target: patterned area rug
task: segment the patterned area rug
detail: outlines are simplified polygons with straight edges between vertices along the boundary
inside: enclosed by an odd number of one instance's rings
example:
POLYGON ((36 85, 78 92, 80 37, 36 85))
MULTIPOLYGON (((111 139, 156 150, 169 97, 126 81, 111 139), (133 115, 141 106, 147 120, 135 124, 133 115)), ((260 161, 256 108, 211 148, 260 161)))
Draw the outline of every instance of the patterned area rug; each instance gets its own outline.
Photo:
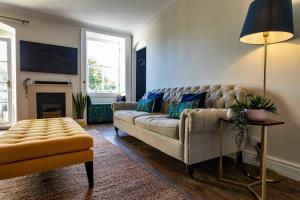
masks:
POLYGON ((169 200, 185 199, 178 191, 163 182, 143 168, 115 146, 106 140, 95 130, 91 130, 90 133, 94 138, 94 177, 95 185, 92 190, 88 190, 88 184, 84 164, 64 168, 44 173, 38 174, 7 180, 0 181, 0 200, 21 199, 29 200, 38 199, 46 200, 51 199, 81 199, 90 200, 88 199, 119 200, 123 199, 138 200, 144 199, 153 200, 169 200))

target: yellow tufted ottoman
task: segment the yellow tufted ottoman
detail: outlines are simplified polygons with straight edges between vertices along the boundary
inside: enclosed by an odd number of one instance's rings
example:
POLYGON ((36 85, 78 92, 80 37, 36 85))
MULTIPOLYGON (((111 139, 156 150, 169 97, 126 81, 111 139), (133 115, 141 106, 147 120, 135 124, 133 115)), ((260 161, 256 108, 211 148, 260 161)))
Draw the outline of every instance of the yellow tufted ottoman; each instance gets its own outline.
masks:
POLYGON ((0 133, 0 180, 5 179, 36 173, 42 172, 57 168, 81 163, 85 163, 89 184, 89 188, 93 187, 93 150, 91 149, 93 146, 93 138, 71 118, 52 118, 50 119, 24 120, 19 122, 8 130, 0 133))

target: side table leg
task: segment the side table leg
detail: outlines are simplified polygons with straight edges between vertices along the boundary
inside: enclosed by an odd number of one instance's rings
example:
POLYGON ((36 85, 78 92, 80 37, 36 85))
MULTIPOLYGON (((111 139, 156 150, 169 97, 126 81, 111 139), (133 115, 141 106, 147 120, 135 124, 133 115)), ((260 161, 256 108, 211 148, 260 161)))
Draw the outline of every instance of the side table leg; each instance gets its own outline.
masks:
POLYGON ((266 198, 266 167, 267 145, 267 127, 263 127, 263 129, 261 137, 262 144, 261 148, 262 156, 261 168, 261 172, 262 190, 262 200, 265 200, 266 198))

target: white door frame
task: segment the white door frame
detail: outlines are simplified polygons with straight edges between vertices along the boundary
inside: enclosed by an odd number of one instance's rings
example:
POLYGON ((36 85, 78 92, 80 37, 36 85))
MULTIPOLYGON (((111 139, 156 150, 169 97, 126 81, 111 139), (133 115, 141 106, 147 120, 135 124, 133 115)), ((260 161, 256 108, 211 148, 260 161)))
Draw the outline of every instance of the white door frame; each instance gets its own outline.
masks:
POLYGON ((0 37, 0 41, 3 41, 7 43, 7 72, 8 78, 7 76, 8 94, 8 122, 0 122, 0 125, 8 125, 13 123, 13 118, 12 120, 13 112, 13 108, 12 87, 13 85, 12 80, 12 51, 11 40, 10 38, 6 38, 0 37))

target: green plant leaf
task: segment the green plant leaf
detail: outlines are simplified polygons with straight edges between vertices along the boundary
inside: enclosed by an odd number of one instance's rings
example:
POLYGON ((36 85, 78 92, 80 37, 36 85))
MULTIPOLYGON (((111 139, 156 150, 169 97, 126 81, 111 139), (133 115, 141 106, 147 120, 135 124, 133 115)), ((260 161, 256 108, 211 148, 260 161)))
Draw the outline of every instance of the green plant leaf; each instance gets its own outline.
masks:
POLYGON ((235 137, 235 142, 238 146, 238 150, 240 150, 242 144, 246 139, 247 129, 248 125, 248 121, 247 116, 245 112, 245 109, 263 109, 271 113, 278 114, 277 109, 274 102, 262 96, 255 96, 249 95, 244 102, 236 100, 236 102, 231 108, 233 111, 233 119, 235 126, 239 131, 235 137))
POLYGON ((73 100, 73 101, 75 107, 77 118, 83 118, 84 111, 86 106, 87 101, 87 97, 85 94, 84 96, 82 92, 77 93, 76 95, 72 94, 73 100))

